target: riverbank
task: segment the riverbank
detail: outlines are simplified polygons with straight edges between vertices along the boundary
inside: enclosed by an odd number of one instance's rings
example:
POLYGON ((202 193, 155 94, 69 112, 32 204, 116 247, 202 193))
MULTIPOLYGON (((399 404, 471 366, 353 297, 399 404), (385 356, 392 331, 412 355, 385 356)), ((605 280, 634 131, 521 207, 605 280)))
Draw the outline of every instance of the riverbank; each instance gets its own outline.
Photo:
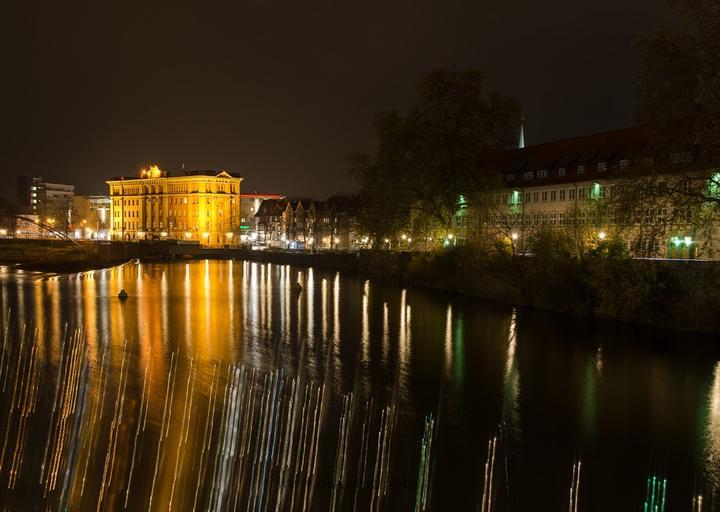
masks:
POLYGON ((374 251, 346 252, 256 251, 238 248, 209 249, 166 243, 73 243, 45 240, 1 240, 0 245, 0 263, 25 269, 59 273, 77 272, 117 265, 135 258, 166 261, 182 258, 233 259, 321 268, 362 273, 371 276, 399 280, 408 284, 473 296, 496 302, 576 315, 624 321, 681 331, 720 334, 720 262, 667 260, 639 260, 623 258, 589 257, 583 259, 564 257, 530 257, 482 254, 467 247, 431 253, 374 251))
POLYGON ((357 253, 308 253, 285 251, 246 251, 242 258, 254 261, 357 271, 370 276, 399 280, 407 284, 473 296, 495 302, 575 315, 642 324, 671 330, 715 334, 720 334, 720 262, 676 260, 641 260, 625 258, 592 257, 584 258, 550 258, 498 255, 485 255, 473 250, 459 248, 435 253, 364 251, 357 253))
POLYGON ((76 244, 71 242, 59 240, 23 240, 5 239, 0 242, 0 265, 11 266, 23 270, 56 273, 71 273, 115 266, 126 262, 137 256, 131 253, 104 248, 97 244, 76 244))
POLYGON ((582 316, 644 324, 673 330, 716 334, 720 333, 720 262, 705 261, 616 259, 599 257, 582 259, 572 258, 549 259, 530 257, 490 256, 467 250, 458 249, 436 253, 391 253, 387 252, 365 253, 360 257, 360 272, 387 277, 397 276, 409 284, 460 293, 502 303, 582 316))

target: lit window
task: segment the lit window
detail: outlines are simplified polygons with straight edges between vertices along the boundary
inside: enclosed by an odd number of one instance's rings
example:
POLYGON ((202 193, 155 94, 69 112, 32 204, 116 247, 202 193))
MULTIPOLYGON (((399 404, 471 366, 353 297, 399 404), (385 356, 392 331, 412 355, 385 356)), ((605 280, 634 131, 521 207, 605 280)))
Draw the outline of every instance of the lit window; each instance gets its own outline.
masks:
POLYGON ((580 175, 584 174, 585 172, 586 166, 583 164, 577 166, 577 174, 580 175))
POLYGON ((534 178, 534 174, 533 171, 528 171, 523 173, 523 179, 527 180, 531 180, 534 178))
POLYGON ((561 177, 566 175, 566 168, 562 167, 558 169, 558 176, 562 176, 561 177))
POLYGON ((607 169, 607 162, 598 162, 597 167, 598 172, 605 172, 607 169))
POLYGON ((546 170, 539 170, 538 173, 538 178, 547 178, 548 176, 548 171, 546 170))
POLYGON ((631 162, 630 159, 621 159, 619 163, 620 168, 623 169, 624 169, 629 167, 631 162))

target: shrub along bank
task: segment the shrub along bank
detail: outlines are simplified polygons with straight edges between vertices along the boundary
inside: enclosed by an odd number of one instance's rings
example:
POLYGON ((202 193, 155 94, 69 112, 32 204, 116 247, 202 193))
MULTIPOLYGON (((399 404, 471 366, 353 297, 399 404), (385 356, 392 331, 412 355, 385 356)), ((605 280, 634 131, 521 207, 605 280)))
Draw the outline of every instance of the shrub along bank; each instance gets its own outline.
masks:
POLYGON ((485 252, 468 248, 455 248, 433 253, 364 253, 360 259, 361 270, 369 273, 400 276, 408 283, 457 292, 510 304, 532 306, 540 309, 641 323, 679 330, 720 333, 720 262, 657 260, 639 260, 593 252, 580 257, 564 254, 537 254, 533 256, 514 256, 496 252, 485 252))

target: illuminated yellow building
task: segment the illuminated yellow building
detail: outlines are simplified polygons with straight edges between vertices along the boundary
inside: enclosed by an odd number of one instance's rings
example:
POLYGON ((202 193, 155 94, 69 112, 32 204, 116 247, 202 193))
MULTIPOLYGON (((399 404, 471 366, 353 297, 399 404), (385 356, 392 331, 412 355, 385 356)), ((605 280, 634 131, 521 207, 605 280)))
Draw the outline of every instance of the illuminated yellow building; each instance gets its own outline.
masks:
POLYGON ((184 171, 182 175, 172 176, 153 165, 148 170, 142 169, 138 178, 121 177, 108 180, 110 199, 111 239, 116 240, 178 240, 216 247, 239 242, 241 178, 226 171, 184 171))

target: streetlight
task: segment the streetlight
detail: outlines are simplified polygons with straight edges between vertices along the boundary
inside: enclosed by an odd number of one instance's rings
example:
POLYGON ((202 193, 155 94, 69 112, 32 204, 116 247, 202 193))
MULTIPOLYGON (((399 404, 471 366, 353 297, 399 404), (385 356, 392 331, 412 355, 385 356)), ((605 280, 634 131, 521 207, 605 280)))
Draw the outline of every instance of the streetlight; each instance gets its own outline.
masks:
POLYGON ((600 231, 598 234, 599 239, 601 240, 605 240, 607 237, 607 233, 604 231, 600 231))

